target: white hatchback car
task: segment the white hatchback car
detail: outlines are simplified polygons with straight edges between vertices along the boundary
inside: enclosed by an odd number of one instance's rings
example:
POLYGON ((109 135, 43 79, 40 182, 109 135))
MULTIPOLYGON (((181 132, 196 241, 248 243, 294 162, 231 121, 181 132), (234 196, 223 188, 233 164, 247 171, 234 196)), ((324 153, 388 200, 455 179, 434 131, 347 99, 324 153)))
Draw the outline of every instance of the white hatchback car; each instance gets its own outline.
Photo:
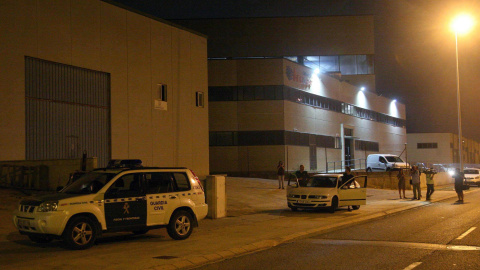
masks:
POLYGON ((86 173, 71 184, 62 189, 59 193, 21 201, 13 214, 13 220, 14 224, 21 234, 27 235, 33 242, 46 243, 56 238, 62 239, 71 249, 85 249, 91 247, 98 236, 105 232, 130 231, 136 234, 145 234, 151 229, 166 227, 169 235, 174 239, 180 240, 188 238, 192 232, 194 227, 198 226, 198 220, 205 218, 208 211, 203 188, 197 176, 190 170, 186 168, 111 168, 99 169, 86 173))
POLYGON ((464 171, 465 183, 469 185, 473 185, 480 186, 480 169, 476 168, 465 168, 464 171))
POLYGON ((327 208, 333 213, 338 207, 345 206, 351 206, 355 210, 359 209, 361 205, 366 205, 366 198, 367 176, 357 176, 345 182, 342 178, 343 174, 317 174, 308 179, 302 187, 296 178, 288 183, 287 190, 287 199, 288 207, 295 211, 299 208, 306 209, 323 208, 327 208))

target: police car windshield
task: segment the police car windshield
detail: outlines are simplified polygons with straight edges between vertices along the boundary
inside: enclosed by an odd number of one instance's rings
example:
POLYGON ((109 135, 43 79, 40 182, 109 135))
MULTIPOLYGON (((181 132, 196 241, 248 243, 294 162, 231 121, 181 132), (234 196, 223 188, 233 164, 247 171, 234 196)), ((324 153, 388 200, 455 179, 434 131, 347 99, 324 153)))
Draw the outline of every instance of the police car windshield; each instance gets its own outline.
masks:
POLYGON ((307 187, 320 187, 331 188, 336 187, 337 179, 337 177, 314 177, 307 183, 307 187))
POLYGON ((386 158, 388 161, 389 162, 403 162, 403 161, 400 157, 392 156, 386 156, 386 158))
POLYGON ((74 194, 89 194, 96 193, 116 175, 115 173, 89 172, 81 177, 71 184, 62 190, 63 193, 74 194))

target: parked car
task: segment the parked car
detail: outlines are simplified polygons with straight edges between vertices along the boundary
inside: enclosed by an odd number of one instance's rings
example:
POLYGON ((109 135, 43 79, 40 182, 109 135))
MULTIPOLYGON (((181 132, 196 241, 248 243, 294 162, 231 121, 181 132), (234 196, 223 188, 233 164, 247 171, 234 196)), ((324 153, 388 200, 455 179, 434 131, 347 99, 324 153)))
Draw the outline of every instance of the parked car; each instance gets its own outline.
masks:
POLYGON ((390 154, 371 154, 367 156, 366 166, 366 170, 371 172, 372 171, 385 171, 405 169, 410 169, 410 165, 402 160, 399 156, 390 154))
POLYGON ((318 174, 309 178, 304 186, 300 185, 297 178, 293 177, 289 182, 287 186, 287 200, 288 206, 293 212, 300 208, 305 209, 327 208, 332 214, 338 207, 347 206, 351 206, 355 210, 359 209, 361 205, 366 205, 366 198, 367 176, 356 176, 346 182, 342 180, 342 174, 318 174))
POLYGON ((208 209, 203 188, 197 176, 190 170, 186 168, 137 168, 122 167, 97 169, 85 174, 69 185, 64 188, 58 193, 21 201, 13 214, 13 220, 14 224, 21 234, 26 235, 34 242, 43 243, 49 242, 56 238, 61 239, 72 249, 86 249, 93 245, 97 237, 106 232, 130 231, 136 234, 145 234, 151 229, 166 227, 168 233, 173 239, 182 240, 188 238, 192 232, 194 227, 198 226, 198 220, 205 218, 208 209))
POLYGON ((480 186, 480 169, 476 168, 465 168, 464 170, 465 184, 469 185, 473 185, 480 186))

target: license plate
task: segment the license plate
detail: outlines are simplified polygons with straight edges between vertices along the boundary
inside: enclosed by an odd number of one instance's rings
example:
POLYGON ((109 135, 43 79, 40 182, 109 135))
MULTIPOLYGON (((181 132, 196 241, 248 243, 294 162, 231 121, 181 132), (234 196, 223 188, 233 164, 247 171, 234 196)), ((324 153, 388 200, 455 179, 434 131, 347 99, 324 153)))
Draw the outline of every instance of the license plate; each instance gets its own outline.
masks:
POLYGON ((18 222, 18 226, 21 227, 30 227, 30 222, 29 220, 19 219, 18 222))
POLYGON ((307 201, 305 200, 298 200, 297 203, 307 203, 307 201))

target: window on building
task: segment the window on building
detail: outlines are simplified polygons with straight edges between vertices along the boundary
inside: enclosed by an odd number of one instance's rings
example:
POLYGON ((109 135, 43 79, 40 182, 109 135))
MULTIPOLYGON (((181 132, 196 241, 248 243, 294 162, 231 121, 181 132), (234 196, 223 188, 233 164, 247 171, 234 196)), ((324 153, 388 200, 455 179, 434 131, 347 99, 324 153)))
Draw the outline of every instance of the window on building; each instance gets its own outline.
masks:
POLYGON ((357 74, 374 74, 374 66, 373 55, 356 55, 357 74))
POLYGON ((203 108, 204 106, 204 93, 202 92, 196 92, 196 107, 199 107, 203 108))
POLYGON ((165 102, 167 101, 167 85, 163 84, 159 84, 158 87, 158 99, 165 102))
POLYGON ((342 147, 341 137, 335 137, 335 149, 341 149, 342 147))
POLYGON ((320 70, 324 71, 325 72, 338 72, 340 71, 339 64, 339 57, 337 56, 320 56, 320 70))
POLYGON ((433 149, 438 148, 438 147, 437 143, 417 143, 417 149, 433 149))
POLYGON ((356 65, 356 56, 354 55, 343 55, 341 56, 340 57, 340 71, 342 75, 352 75, 357 74, 356 65))
POLYGON ((304 59, 304 65, 314 70, 318 68, 319 68, 319 56, 305 56, 304 59))

